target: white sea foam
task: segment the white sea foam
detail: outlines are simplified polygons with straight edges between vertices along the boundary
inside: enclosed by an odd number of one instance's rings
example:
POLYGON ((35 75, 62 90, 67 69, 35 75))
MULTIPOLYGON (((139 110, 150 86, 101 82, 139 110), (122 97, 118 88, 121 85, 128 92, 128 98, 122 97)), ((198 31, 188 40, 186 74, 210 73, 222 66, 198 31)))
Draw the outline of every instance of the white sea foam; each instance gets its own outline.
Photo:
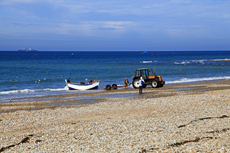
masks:
POLYGON ((201 60, 194 60, 188 61, 174 62, 174 64, 179 65, 183 65, 195 63, 198 64, 204 64, 208 62, 229 62, 230 60, 230 59, 212 59, 208 60, 205 59, 201 60))
POLYGON ((151 63, 156 62, 158 61, 140 61, 140 63, 151 63))
POLYGON ((165 85, 166 84, 175 84, 184 83, 197 82, 208 81, 221 80, 225 80, 230 79, 230 76, 222 76, 220 77, 213 77, 199 78, 184 78, 177 80, 170 81, 166 81, 165 85))
POLYGON ((4 91, 0 92, 0 94, 11 94, 26 93, 38 92, 53 91, 63 91, 67 89, 64 88, 52 89, 46 88, 48 89, 28 89, 18 90, 4 91))
POLYGON ((209 61, 222 62, 226 61, 226 62, 230 61, 230 59, 214 59, 209 61))
POLYGON ((179 65, 191 64, 190 63, 192 62, 187 61, 184 61, 180 62, 174 62, 174 64, 179 65))
POLYGON ((190 61, 186 61, 178 62, 174 62, 174 64, 179 65, 183 65, 195 63, 200 64, 204 64, 204 63, 208 61, 206 60, 192 60, 190 61))
POLYGON ((193 63, 203 64, 208 61, 206 60, 192 60, 192 64, 193 63))

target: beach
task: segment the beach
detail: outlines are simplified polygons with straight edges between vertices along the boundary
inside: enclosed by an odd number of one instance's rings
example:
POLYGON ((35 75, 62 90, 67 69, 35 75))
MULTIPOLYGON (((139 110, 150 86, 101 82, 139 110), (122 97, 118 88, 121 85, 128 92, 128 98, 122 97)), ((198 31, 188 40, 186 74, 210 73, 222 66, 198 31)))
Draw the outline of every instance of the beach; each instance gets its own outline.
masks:
POLYGON ((92 93, 60 95, 41 97, 32 101, 10 102, 0 104, 0 152, 103 152, 195 152, 230 152, 230 80, 215 81, 169 85, 162 88, 147 88, 143 89, 143 94, 139 95, 137 89, 123 89, 92 93), (117 98, 109 95, 130 94, 133 96, 121 97, 117 98), (87 99, 80 99, 82 103, 77 105, 73 103, 83 96, 87 96, 87 99), (99 97, 102 95, 108 95, 104 97, 99 97))

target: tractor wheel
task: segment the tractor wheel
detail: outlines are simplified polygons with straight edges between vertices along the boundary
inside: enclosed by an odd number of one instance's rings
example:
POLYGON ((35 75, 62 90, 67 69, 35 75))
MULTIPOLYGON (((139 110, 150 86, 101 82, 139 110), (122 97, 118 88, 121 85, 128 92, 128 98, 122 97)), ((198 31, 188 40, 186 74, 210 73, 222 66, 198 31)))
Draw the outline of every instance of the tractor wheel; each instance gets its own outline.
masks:
POLYGON ((151 84, 152 88, 156 88, 158 85, 159 84, 155 81, 151 81, 153 82, 151 84))
POLYGON ((140 80, 136 79, 134 80, 133 80, 132 84, 135 89, 139 88, 139 81, 140 80))
POLYGON ((111 90, 111 85, 107 84, 109 85, 106 85, 106 90, 111 90))

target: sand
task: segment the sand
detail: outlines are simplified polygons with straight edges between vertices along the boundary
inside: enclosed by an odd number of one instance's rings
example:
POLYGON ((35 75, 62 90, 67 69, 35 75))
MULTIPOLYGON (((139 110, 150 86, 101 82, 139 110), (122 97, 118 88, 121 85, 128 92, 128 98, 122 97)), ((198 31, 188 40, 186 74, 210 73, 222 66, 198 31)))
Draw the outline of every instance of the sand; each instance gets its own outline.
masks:
POLYGON ((47 97, 41 98, 33 101, 13 103, 12 102, 0 104, 0 152, 102 152, 230 152, 230 80, 218 81, 165 86, 162 88, 145 88, 142 95, 138 95, 138 90, 132 89, 126 89, 101 92, 86 94, 80 94, 53 96, 53 100, 44 101, 47 97), (125 94, 137 94, 137 96, 121 98, 91 98, 89 104, 76 105, 73 103, 78 101, 78 97, 87 96, 119 94, 125 94), (65 103, 65 105, 56 105, 61 103, 65 103))

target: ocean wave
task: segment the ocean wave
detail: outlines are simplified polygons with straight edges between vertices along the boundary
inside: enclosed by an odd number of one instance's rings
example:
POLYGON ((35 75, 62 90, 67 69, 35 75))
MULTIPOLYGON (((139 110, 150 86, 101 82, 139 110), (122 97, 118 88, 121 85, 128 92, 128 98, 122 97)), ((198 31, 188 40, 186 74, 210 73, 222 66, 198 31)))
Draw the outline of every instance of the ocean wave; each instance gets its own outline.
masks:
POLYGON ((203 59, 201 60, 194 60, 186 61, 174 62, 174 64, 179 65, 196 64, 204 64, 212 62, 230 62, 230 59, 214 59, 206 60, 208 59, 203 59))
POLYGON ((48 89, 26 89, 18 90, 4 91, 0 92, 0 94, 12 94, 27 93, 38 92, 53 91, 63 91, 67 89, 64 88, 52 89, 46 88, 48 89))
POLYGON ((211 62, 230 62, 230 59, 214 59, 212 60, 208 60, 211 62))
POLYGON ((156 62, 158 61, 140 61, 140 63, 151 63, 156 62))
POLYGON ((206 60, 192 60, 190 61, 184 61, 178 62, 174 62, 174 64, 179 65, 194 64, 192 63, 199 64, 206 64, 204 63, 208 61, 206 60))
POLYGON ((198 78, 184 78, 177 80, 169 81, 165 81, 167 85, 168 84, 173 84, 186 83, 197 82, 208 81, 221 80, 225 80, 230 79, 230 76, 222 76, 220 77, 212 77, 198 78))
POLYGON ((184 61, 180 62, 174 62, 174 64, 179 65, 191 64, 189 63, 192 63, 187 61, 184 61))

